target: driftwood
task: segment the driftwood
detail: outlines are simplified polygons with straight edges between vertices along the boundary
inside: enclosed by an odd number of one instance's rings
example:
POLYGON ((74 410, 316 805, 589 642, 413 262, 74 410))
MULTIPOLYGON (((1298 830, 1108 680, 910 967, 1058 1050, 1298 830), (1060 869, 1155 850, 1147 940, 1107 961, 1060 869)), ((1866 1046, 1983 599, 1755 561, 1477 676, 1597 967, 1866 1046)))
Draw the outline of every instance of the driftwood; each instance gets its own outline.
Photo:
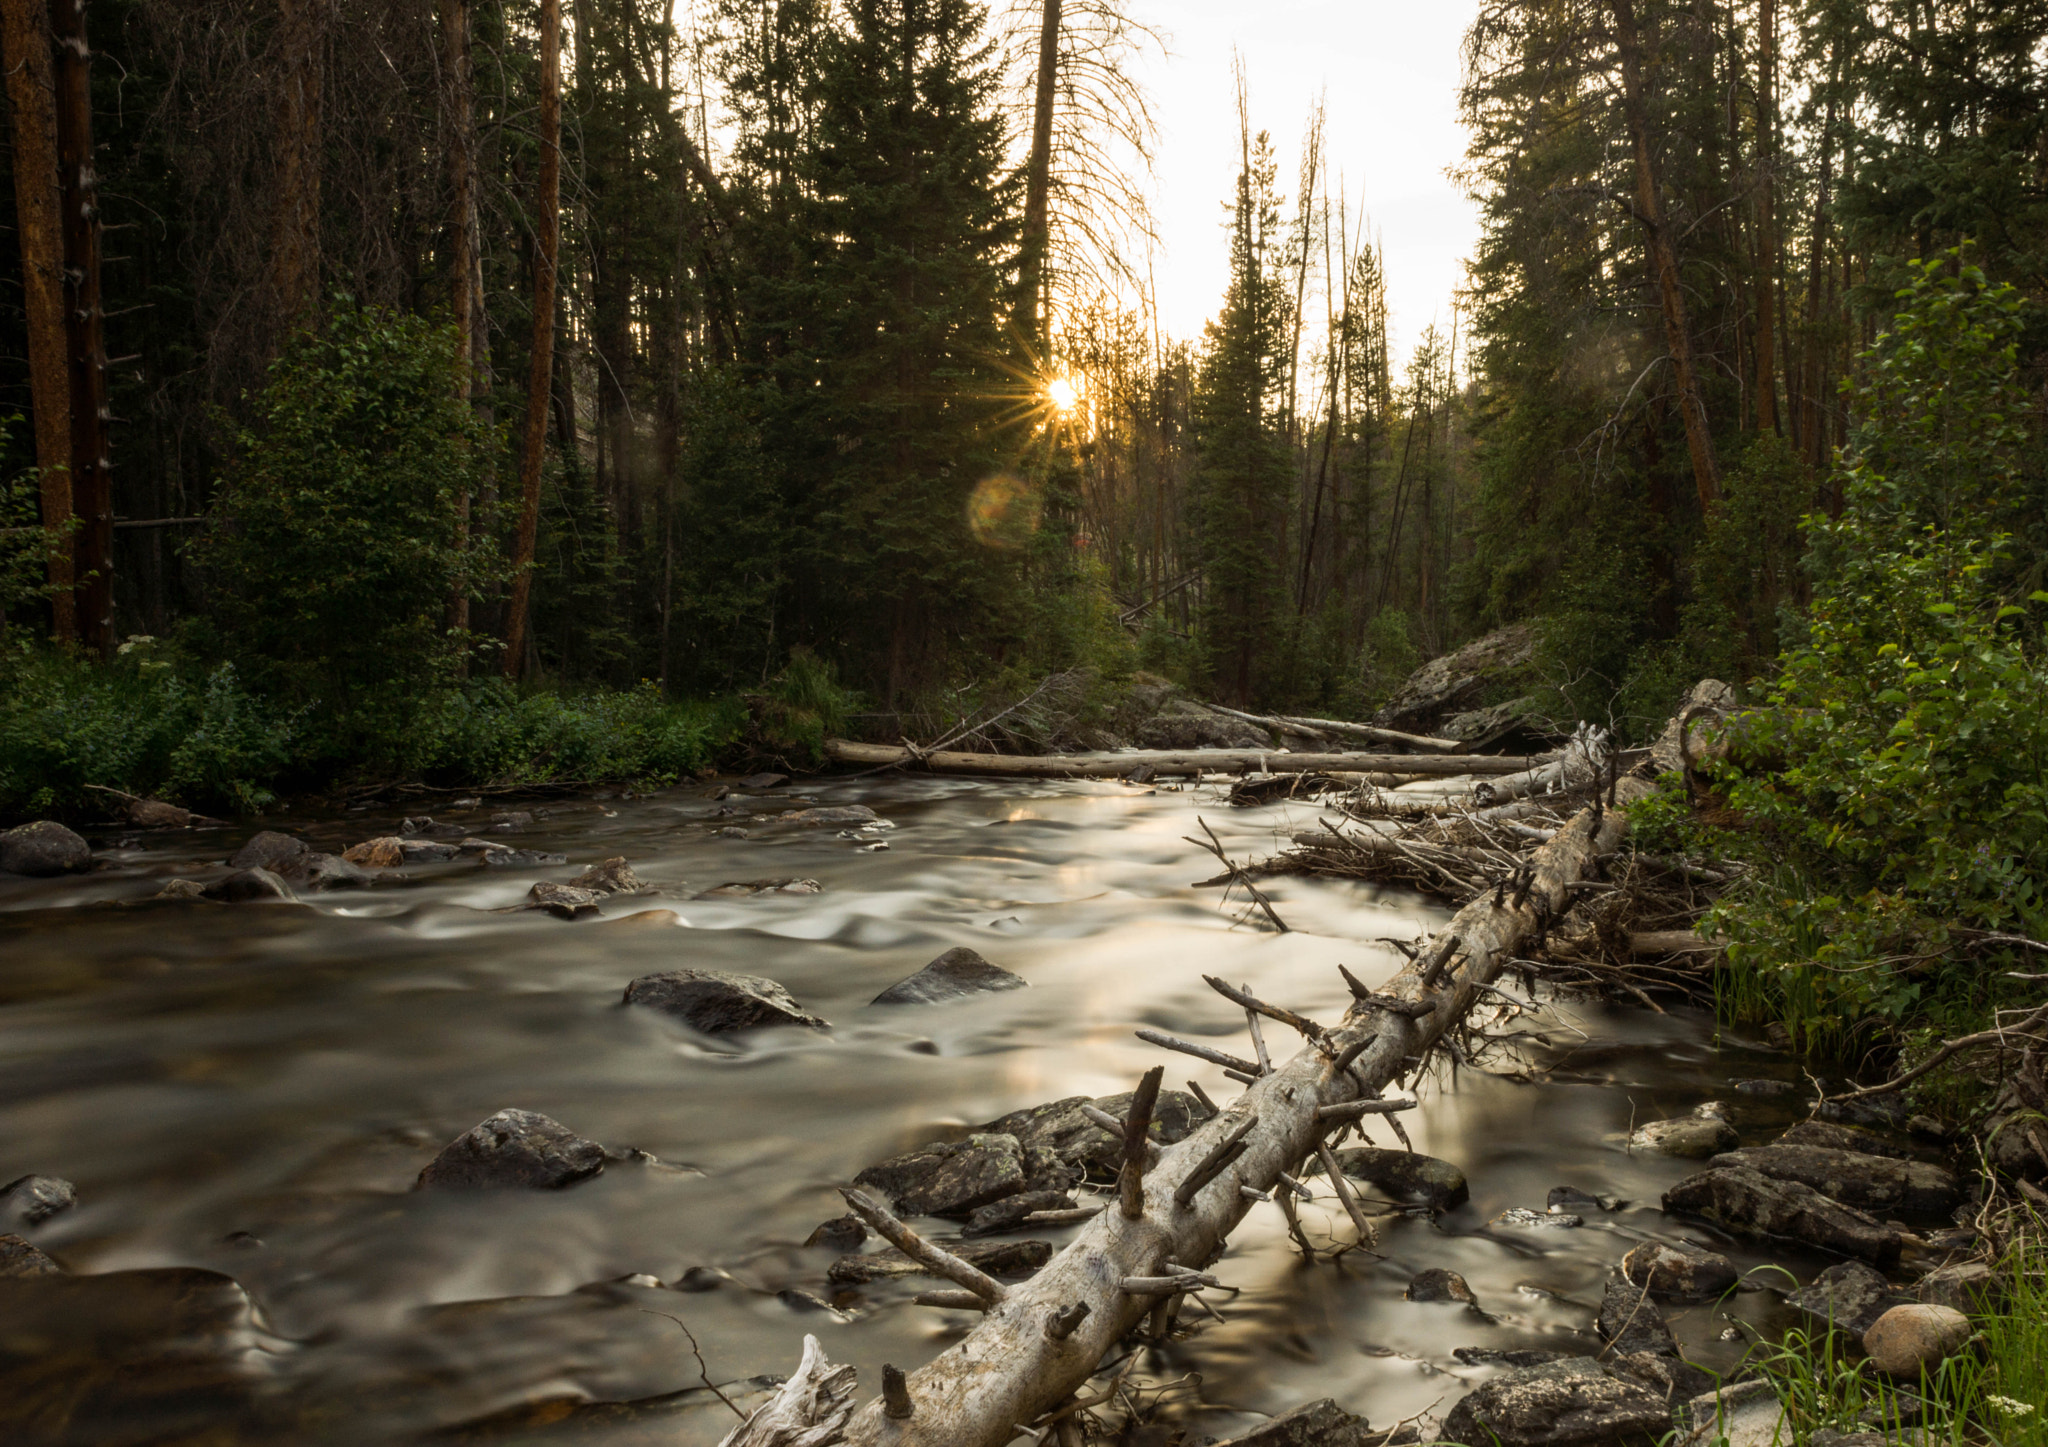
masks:
POLYGON ((827 1359, 816 1336, 805 1335, 800 1365, 774 1398, 764 1404, 722 1440, 719 1447, 828 1447, 846 1441, 844 1431, 852 1409, 856 1372, 852 1365, 835 1365, 827 1359))
MULTIPOLYGON (((1127 1152, 1118 1208, 1098 1213, 1070 1245, 1028 1281, 1006 1287, 967 1336, 905 1379, 902 1391, 867 1401, 838 1436, 802 1439, 811 1447, 842 1441, 854 1447, 995 1447, 1050 1415, 1092 1376, 1108 1351, 1149 1316, 1170 1315, 1173 1301, 1216 1280, 1206 1275, 1237 1223, 1278 1185, 1292 1190, 1306 1160, 1327 1157, 1331 1135, 1346 1123, 1318 1118, 1320 1109, 1378 1099, 1389 1083, 1416 1070, 1529 938, 1569 908, 1575 882, 1620 840, 1627 824, 1621 812, 1594 806, 1572 818, 1530 858, 1526 882, 1475 899, 1383 989, 1353 1003, 1340 1026, 1325 1030, 1291 1058, 1276 1064, 1232 1059, 1251 1083, 1240 1097, 1151 1162, 1127 1152)), ((1325 1168, 1365 1242, 1371 1240, 1371 1222, 1326 1159, 1325 1168)), ((1622 800, 1648 792, 1649 784, 1631 777, 1617 786, 1622 800)))
POLYGON ((1269 728, 1347 735, 1379 743, 1400 745, 1424 753, 1456 754, 1468 746, 1460 740, 1420 735, 1364 724, 1307 717, 1257 715, 1210 703, 1203 706, 1213 711, 1269 728))
POLYGON ((901 746, 873 745, 832 738, 824 743, 824 755, 834 762, 859 765, 915 765, 937 773, 1040 778, 1117 778, 1144 767, 1156 775, 1194 775, 1253 771, 1276 773, 1327 772, 1393 773, 1410 776, 1511 775, 1549 761, 1518 756, 1363 753, 1292 753, 1274 750, 1127 751, 1111 755, 1056 755, 1038 756, 915 750, 901 746))

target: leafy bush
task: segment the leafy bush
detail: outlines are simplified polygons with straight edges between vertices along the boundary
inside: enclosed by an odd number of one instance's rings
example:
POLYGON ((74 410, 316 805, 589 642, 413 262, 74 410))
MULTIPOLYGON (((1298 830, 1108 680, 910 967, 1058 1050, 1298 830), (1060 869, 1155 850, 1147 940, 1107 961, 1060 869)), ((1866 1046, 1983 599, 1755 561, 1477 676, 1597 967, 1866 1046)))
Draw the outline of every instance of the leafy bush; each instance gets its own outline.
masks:
POLYGON ((522 692, 493 678, 442 692, 431 701, 401 758, 403 771, 453 784, 628 780, 654 786, 668 785, 709 764, 739 734, 742 712, 736 703, 668 703, 652 681, 628 691, 593 691, 581 694, 522 692))

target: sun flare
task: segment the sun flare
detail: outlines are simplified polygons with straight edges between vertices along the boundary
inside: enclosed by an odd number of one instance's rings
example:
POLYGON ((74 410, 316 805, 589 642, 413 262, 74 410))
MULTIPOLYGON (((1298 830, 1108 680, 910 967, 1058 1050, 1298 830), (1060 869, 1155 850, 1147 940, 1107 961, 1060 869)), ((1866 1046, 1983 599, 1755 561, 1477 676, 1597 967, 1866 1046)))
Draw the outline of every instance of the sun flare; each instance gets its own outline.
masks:
POLYGON ((1063 413, 1073 410, 1079 400, 1079 389, 1075 381, 1066 377, 1055 377, 1046 384, 1045 393, 1048 400, 1054 408, 1063 413))

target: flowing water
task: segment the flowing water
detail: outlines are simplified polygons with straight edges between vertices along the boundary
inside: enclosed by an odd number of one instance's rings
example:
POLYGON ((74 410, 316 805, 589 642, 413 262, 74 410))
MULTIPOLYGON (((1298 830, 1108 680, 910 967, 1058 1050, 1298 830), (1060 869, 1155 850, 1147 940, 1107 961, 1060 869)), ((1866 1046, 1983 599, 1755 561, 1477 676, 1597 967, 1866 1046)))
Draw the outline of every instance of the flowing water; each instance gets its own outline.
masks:
MULTIPOLYGON (((1246 1052, 1242 1016, 1200 981, 1209 972, 1331 1021, 1348 998, 1337 964, 1377 982, 1400 963, 1385 937, 1411 940, 1447 916, 1419 897, 1350 882, 1283 878, 1267 886, 1292 933, 1274 934, 1198 881, 1215 860, 1184 840, 1202 816, 1240 859, 1314 817, 1302 804, 1233 811, 1211 789, 1143 790, 1111 782, 1029 783, 881 778, 804 786, 806 799, 871 805, 896 827, 857 839, 770 822, 786 798, 734 799, 758 818, 742 841, 703 790, 558 802, 507 842, 568 852, 570 870, 498 871, 460 863, 298 905, 143 903, 166 880, 229 854, 242 836, 224 831, 101 839, 101 870, 75 880, 0 883, 0 1182, 33 1170, 77 1182, 80 1205, 28 1233, 82 1279, 0 1283, 0 1438, 26 1443, 473 1442, 713 1443, 734 1421, 700 1376, 721 1382, 793 1368, 807 1332, 875 1389, 882 1363, 924 1362, 972 1322, 909 1300, 926 1280, 836 1296, 824 1277, 834 1253, 799 1244, 841 1205, 833 1188, 879 1158, 1052 1098, 1127 1090, 1161 1053, 1131 1035, 1149 1025, 1246 1052), (653 1154, 562 1192, 411 1193, 408 1186, 442 1143, 508 1105, 544 1112, 589 1138, 653 1154), (710 1041, 619 998, 634 976, 685 965, 772 976, 835 1028, 710 1041), (531 883, 619 854, 666 897, 608 901, 602 923, 507 912, 531 883), (870 1006, 873 995, 952 945, 967 945, 1029 980, 1029 988, 928 1007, 870 1006), (776 876, 815 877, 822 893, 693 898, 718 883, 776 876)), ((1749 1267, 1766 1258, 1659 1214, 1656 1200, 1691 1164, 1626 1149, 1629 1125, 1723 1098, 1750 1143, 1794 1109, 1729 1093, 1735 1079, 1797 1076, 1791 1061, 1717 1036, 1705 1015, 1545 1000, 1525 1082, 1470 1071, 1426 1080, 1406 1121, 1417 1148, 1463 1167, 1472 1201, 1435 1219, 1396 1216, 1382 1224, 1382 1252, 1307 1268, 1289 1249, 1277 1207, 1256 1206, 1214 1271, 1242 1293, 1144 1365, 1157 1380, 1200 1374, 1181 1411, 1196 1442, 1323 1395, 1382 1424, 1449 1404, 1490 1370, 1454 1358, 1457 1346, 1598 1349, 1589 1323, 1613 1264, 1642 1238, 1707 1240, 1749 1267), (1489 1224, 1562 1184, 1632 1203, 1567 1230, 1489 1224), (1485 1313, 1403 1300, 1407 1277, 1432 1265, 1462 1272, 1485 1313)), ((1689 1357, 1716 1368, 1741 1356, 1729 1317, 1767 1322, 1784 1308, 1760 1290, 1672 1316, 1689 1357)), ((396 815, 276 821, 327 849, 394 830, 396 815)), ((1234 1094, 1219 1069, 1174 1056, 1166 1080, 1234 1094)), ((1328 1193, 1302 1212, 1312 1236, 1351 1235, 1328 1193)), ((491 808, 440 813, 483 829, 491 808)))

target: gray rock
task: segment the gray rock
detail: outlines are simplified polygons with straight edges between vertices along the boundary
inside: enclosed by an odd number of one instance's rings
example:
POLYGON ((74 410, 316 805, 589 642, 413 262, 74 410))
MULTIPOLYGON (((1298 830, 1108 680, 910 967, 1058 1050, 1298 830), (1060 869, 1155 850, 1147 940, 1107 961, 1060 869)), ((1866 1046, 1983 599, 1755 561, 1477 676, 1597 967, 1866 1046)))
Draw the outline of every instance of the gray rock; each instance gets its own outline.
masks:
POLYGON ((427 839, 406 838, 399 841, 402 860, 407 864, 447 863, 457 859, 460 854, 459 846, 452 843, 427 839))
POLYGON ((723 1034, 769 1027, 796 1026, 813 1029, 830 1028, 827 1021, 804 1010, 782 985, 766 978, 716 971, 684 969, 639 977, 626 987, 623 1003, 657 1009, 706 1034, 723 1034))
POLYGON ((876 1187, 892 1200, 900 1215, 969 1217, 975 1210, 1029 1189, 1024 1150, 1014 1135, 976 1134, 961 1142, 931 1144, 866 1168, 855 1177, 856 1184, 876 1187))
POLYGON ((713 837, 744 840, 751 837, 750 831, 742 827, 734 826, 724 826, 713 831, 713 837))
POLYGON ((1247 721, 1216 713, 1187 699, 1171 699, 1164 704, 1157 715, 1138 724, 1135 731, 1137 743, 1143 748, 1179 751, 1210 748, 1263 750, 1275 748, 1272 735, 1247 721))
POLYGON ((850 1214, 831 1219, 820 1224, 803 1243, 806 1248, 822 1247, 845 1253, 857 1251, 867 1240, 867 1226, 857 1217, 850 1214))
POLYGON ((1415 1153, 1369 1147, 1353 1147, 1336 1152, 1339 1167, 1347 1177, 1367 1183, 1391 1199, 1407 1204, 1425 1205, 1434 1210, 1448 1210, 1469 1199, 1469 1187, 1463 1173, 1451 1163, 1415 1153))
POLYGON ((1904 1159, 1908 1154, 1906 1149, 1874 1131, 1829 1121, 1809 1120, 1799 1122, 1788 1128, 1779 1137, 1776 1144, 1820 1147, 1904 1159))
POLYGON ((91 867, 90 848, 82 837, 62 824, 41 819, 0 832, 0 872, 36 877, 47 877, 88 871, 91 867))
POLYGON ((286 864, 300 856, 313 852, 310 845, 300 839, 276 831, 264 830, 253 836, 227 861, 236 870, 262 869, 282 876, 286 864))
POLYGON ((1913 1296, 1921 1302, 1946 1307, 1972 1315, 1993 1314, 2003 1306, 2007 1283, 2003 1275, 1982 1262, 1971 1261, 1938 1268, 1921 1277, 1913 1286, 1913 1296))
POLYGON ((1776 1180, 1745 1168, 1716 1168, 1685 1178, 1663 1193, 1664 1210, 1699 1216, 1739 1235, 1783 1238, 1805 1242, 1839 1254, 1887 1264, 1897 1260, 1901 1244, 1898 1231, 1862 1212, 1830 1199, 1801 1182, 1776 1180))
POLYGON ((43 1175, 29 1175, 18 1178, 0 1190, 0 1218, 20 1226, 32 1227, 76 1205, 76 1188, 69 1180, 43 1175))
POLYGON ((574 887, 600 894, 627 893, 639 893, 647 888, 634 872, 624 856, 614 856, 588 868, 569 883, 574 887))
POLYGON ((1292 1409, 1246 1432, 1230 1438, 1217 1447, 1365 1447, 1369 1442, 1377 1445, 1381 1434, 1371 1433, 1366 1419, 1344 1411, 1327 1398, 1292 1409))
MULTIPOLYGON (((1054 1250, 1049 1242, 1036 1240, 1006 1241, 947 1242, 944 1249, 993 1276, 1024 1275, 1036 1270, 1050 1260, 1054 1250)), ((928 1268, 894 1247, 873 1254, 843 1256, 829 1267, 826 1278, 836 1285, 854 1285, 933 1273, 928 1268)))
POLYGON ((727 882, 701 893, 697 898, 728 897, 749 897, 767 894, 816 894, 822 892, 823 886, 818 880, 785 876, 741 882, 727 882))
POLYGON ((1469 1365, 1496 1365, 1512 1367, 1527 1367, 1580 1358, 1580 1353, 1541 1349, 1507 1349, 1476 1347, 1460 1347, 1452 1350, 1454 1359, 1469 1365))
POLYGON ((208 899, 234 903, 270 900, 292 901, 296 898, 289 886, 276 874, 264 868, 245 868, 207 885, 201 892, 208 899))
POLYGON ((1778 1079, 1758 1078, 1737 1081, 1732 1084, 1737 1092, 1747 1095, 1765 1097, 1776 1097, 1793 1093, 1799 1088, 1796 1082, 1778 1079))
POLYGON ((1652 1241, 1639 1244, 1623 1257, 1622 1272, 1628 1281, 1649 1291, 1653 1296, 1682 1301, 1697 1301, 1719 1296, 1735 1286, 1739 1273, 1727 1257, 1717 1253, 1652 1241))
POLYGON ((16 1234, 0 1234, 0 1279, 64 1274, 64 1268, 52 1258, 16 1234))
POLYGON ((1445 1419, 1440 1439, 1480 1447, 1600 1447, 1652 1443, 1670 1429, 1673 1415, 1665 1397, 1628 1379, 1611 1374, 1590 1358, 1578 1357, 1531 1367, 1509 1369, 1458 1401, 1445 1419))
POLYGON ((1823 1329, 1829 1326, 1859 1339, 1886 1311, 1909 1300, 1880 1273, 1862 1262, 1844 1262, 1823 1270, 1809 1285, 1787 1296, 1787 1302, 1823 1329))
POLYGON ((587 915, 597 915, 599 895, 590 889, 544 881, 532 885, 528 892, 524 909, 544 911, 558 918, 573 919, 587 915))
POLYGON ((1721 1386, 1693 1398, 1676 1414, 1683 1431, 1674 1447, 1791 1447, 1794 1437, 1775 1388, 1768 1381, 1750 1380, 1721 1386))
POLYGON ((309 851, 284 860, 277 871, 284 880, 296 888, 316 892, 339 888, 367 887, 375 877, 368 871, 338 855, 309 851))
POLYGON ((529 849, 494 846, 480 852, 481 863, 490 868, 544 868, 561 866, 569 862, 566 853, 529 849))
POLYGON ((1442 1268, 1430 1268, 1417 1273, 1407 1285, 1404 1294, 1409 1301, 1428 1303, 1456 1302, 1471 1307, 1478 1307, 1476 1297, 1465 1279, 1457 1272, 1442 1268))
POLYGON ((1739 1146, 1739 1136, 1732 1126, 1718 1117, 1694 1115, 1649 1123, 1636 1130, 1629 1139, 1632 1146, 1688 1159, 1705 1159, 1739 1146))
POLYGON ((1024 1218, 1034 1212, 1041 1211, 1076 1209, 1076 1201, 1065 1192, 1056 1190, 1024 1190, 976 1209, 972 1212, 962 1233, 966 1239, 1002 1233, 1022 1228, 1026 1223, 1024 1218))
POLYGON ((1713 1157, 1709 1166, 1749 1168, 1777 1180, 1799 1181, 1846 1205, 1865 1211, 1925 1216, 1948 1213, 1961 1198, 1955 1176, 1937 1166, 1884 1156, 1807 1144, 1781 1143, 1732 1151, 1713 1157))
POLYGON ((1616 1352, 1622 1354, 1648 1353, 1676 1356, 1677 1346, 1660 1309, 1642 1288, 1625 1279, 1610 1279, 1606 1284, 1602 1302, 1595 1321, 1596 1333, 1616 1352))
POLYGON ((1550 1210, 1585 1215, 1604 1209, 1602 1200, 1570 1186, 1551 1187, 1546 1199, 1546 1207, 1550 1210))
POLYGON ((942 953, 915 974, 893 985, 876 996, 871 1004, 933 1004, 969 995, 1025 988, 1028 983, 1020 977, 990 963, 973 950, 965 947, 953 947, 942 953))
POLYGON ((744 790, 765 790, 778 787, 789 782, 789 775, 773 772, 762 772, 742 778, 733 787, 744 790))
POLYGON ((779 816, 780 822, 801 827, 841 827, 877 823, 880 817, 868 806, 852 805, 820 807, 785 812, 779 816))
POLYGON ((1502 1212, 1490 1221, 1489 1225, 1530 1229, 1575 1229, 1585 1226, 1584 1218, 1580 1215, 1553 1207, 1543 1212, 1517 1207, 1502 1212))
POLYGON ((409 817, 403 820, 400 829, 400 835, 423 840, 434 839, 446 840, 460 838, 468 832, 463 826, 452 823, 438 823, 428 815, 416 819, 409 817))
POLYGON ((1865 1333, 1861 1343, 1873 1367, 1893 1377, 1917 1378, 1923 1370, 1931 1372, 1940 1362, 1959 1351, 1973 1333, 1972 1323, 1962 1312, 1949 1307, 1918 1302, 1896 1306, 1885 1312, 1865 1333))
POLYGON ((1677 1406, 1713 1389, 1716 1379, 1712 1374, 1681 1359, 1674 1350, 1668 1352, 1650 1351, 1617 1354, 1604 1363, 1610 1372, 1661 1396, 1668 1405, 1677 1406))
POLYGON ((1539 639, 1534 625, 1522 623, 1490 633, 1418 668, 1372 719, 1377 726, 1427 734, 1451 716, 1485 707, 1504 690, 1520 691, 1517 684, 1534 659, 1539 639))
POLYGON ((415 1189, 498 1188, 559 1189, 598 1175, 605 1165, 604 1147, 580 1136, 542 1113, 506 1108, 454 1139, 419 1175, 415 1189))
MULTIPOLYGON (((976 1128, 984 1133, 1013 1135, 1028 1149, 1041 1146, 1066 1165, 1077 1168, 1088 1179, 1106 1183, 1114 1180, 1121 1166, 1122 1140, 1081 1114, 1079 1107, 1087 1103, 1121 1120, 1128 1114, 1134 1093, 1126 1092, 1090 1100, 1080 1095, 1017 1111, 976 1128)), ((1163 1089, 1156 1100, 1148 1139, 1164 1147, 1184 1140, 1206 1116, 1191 1094, 1163 1089)))
POLYGON ((1912 1113, 1901 1097, 1895 1094, 1852 1099, 1827 1099, 1815 1111, 1822 1120, 1875 1129, 1904 1130, 1912 1113))

